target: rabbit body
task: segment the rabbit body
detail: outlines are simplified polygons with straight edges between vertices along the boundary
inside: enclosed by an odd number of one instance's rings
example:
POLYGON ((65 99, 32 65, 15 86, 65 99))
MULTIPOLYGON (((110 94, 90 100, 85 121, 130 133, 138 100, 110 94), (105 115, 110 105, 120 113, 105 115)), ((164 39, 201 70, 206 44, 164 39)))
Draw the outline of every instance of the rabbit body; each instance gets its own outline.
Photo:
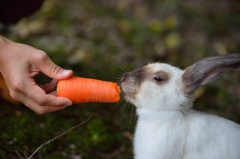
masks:
POLYGON ((240 125, 229 120, 213 115, 208 114, 193 110, 194 92, 201 86, 210 83, 220 77, 222 74, 231 69, 240 67, 240 54, 229 54, 231 55, 220 56, 207 58, 198 62, 183 70, 167 64, 159 63, 153 63, 124 74, 121 79, 122 83, 122 88, 125 94, 125 99, 135 105, 137 109, 138 120, 134 137, 134 153, 135 159, 240 159, 240 125))
POLYGON ((214 115, 210 115, 193 110, 189 110, 185 112, 170 110, 157 112, 143 108, 137 109, 138 119, 134 139, 134 153, 136 159, 240 159, 240 126, 232 121, 214 115))

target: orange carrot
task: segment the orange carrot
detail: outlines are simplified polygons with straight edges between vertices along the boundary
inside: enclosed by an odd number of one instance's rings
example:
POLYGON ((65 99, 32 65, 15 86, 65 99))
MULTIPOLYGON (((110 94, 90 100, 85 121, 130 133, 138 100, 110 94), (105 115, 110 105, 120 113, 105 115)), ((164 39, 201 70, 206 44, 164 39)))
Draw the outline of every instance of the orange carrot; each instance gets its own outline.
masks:
POLYGON ((85 78, 73 76, 71 78, 59 81, 57 87, 57 95, 61 97, 65 97, 70 99, 73 103, 77 103, 98 102, 107 102, 111 103, 114 102, 118 102, 120 98, 120 89, 118 85, 116 83, 110 82, 94 79, 89 78, 85 78))

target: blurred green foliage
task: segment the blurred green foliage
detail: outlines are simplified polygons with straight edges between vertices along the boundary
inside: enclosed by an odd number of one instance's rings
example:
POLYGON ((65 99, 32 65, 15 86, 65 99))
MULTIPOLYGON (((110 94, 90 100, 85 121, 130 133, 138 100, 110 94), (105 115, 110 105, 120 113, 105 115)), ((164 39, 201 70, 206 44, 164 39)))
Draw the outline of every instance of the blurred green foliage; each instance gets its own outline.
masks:
MULTIPOLYGON (((46 0, 40 11, 29 17, 22 19, 17 25, 11 26, 1 34, 15 41, 27 44, 45 51, 55 63, 66 69, 72 69, 75 75, 119 82, 121 75, 125 72, 146 64, 150 62, 165 62, 184 68, 196 61, 208 56, 239 52, 240 48, 240 2, 233 0, 214 0, 210 1, 190 0, 183 1, 169 0, 153 0, 149 1, 137 0, 118 0, 114 1, 108 0, 72 0, 66 1, 46 0)), ((132 136, 136 119, 132 105, 125 105, 124 100, 117 104, 87 104, 75 105, 58 112, 40 116, 34 113, 23 106, 16 106, 1 99, 0 116, 0 158, 25 158, 35 151, 39 146, 77 124, 82 122, 91 115, 94 115, 87 123, 71 131, 64 136, 45 146, 37 152, 34 158, 46 158, 99 159, 103 158, 114 159, 132 159, 132 136)), ((213 84, 203 88, 198 93, 194 108, 207 112, 215 114, 240 122, 240 90, 239 86, 240 74, 239 69, 228 73, 213 84)), ((50 80, 42 74, 35 78, 40 83, 45 83, 50 80)))

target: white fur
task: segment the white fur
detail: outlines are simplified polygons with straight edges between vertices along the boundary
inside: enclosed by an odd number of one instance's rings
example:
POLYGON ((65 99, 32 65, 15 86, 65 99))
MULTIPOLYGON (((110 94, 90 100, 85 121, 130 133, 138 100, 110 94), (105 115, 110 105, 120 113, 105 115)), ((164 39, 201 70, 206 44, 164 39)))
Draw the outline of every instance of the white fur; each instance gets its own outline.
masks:
POLYGON ((136 159, 207 159, 240 159, 240 129, 239 125, 231 121, 212 115, 202 113, 192 110, 187 111, 183 113, 175 110, 169 110, 157 112, 143 108, 136 110, 139 117, 134 138, 134 153, 136 159))
POLYGON ((145 81, 141 86, 140 91, 136 94, 135 98, 128 97, 128 100, 136 106, 137 110, 138 120, 136 130, 134 137, 134 158, 137 159, 240 159, 240 125, 237 124, 229 120, 221 118, 217 116, 202 113, 191 109, 194 98, 185 96, 182 90, 183 86, 181 78, 183 71, 167 64, 154 63, 147 66, 147 69, 155 71, 159 70, 163 70, 170 75, 170 80, 165 84, 159 85, 151 81, 145 81))

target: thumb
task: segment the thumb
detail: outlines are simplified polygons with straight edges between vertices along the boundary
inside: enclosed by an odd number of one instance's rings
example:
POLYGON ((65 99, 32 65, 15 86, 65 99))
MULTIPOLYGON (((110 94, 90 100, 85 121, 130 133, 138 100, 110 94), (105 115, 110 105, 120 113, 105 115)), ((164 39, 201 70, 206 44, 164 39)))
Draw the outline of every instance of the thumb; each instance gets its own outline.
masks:
POLYGON ((44 73, 51 78, 58 80, 65 79, 66 79, 72 76, 73 73, 72 70, 68 70, 64 69, 59 66, 55 64, 54 64, 50 67, 49 68, 50 70, 49 71, 45 73, 46 72, 42 72, 44 73))
POLYGON ((42 62, 43 63, 39 63, 38 67, 42 72, 43 73, 49 77, 57 80, 66 79, 72 76, 73 73, 72 70, 68 70, 64 69, 52 62, 52 60, 48 57, 47 53, 46 56, 42 62))

